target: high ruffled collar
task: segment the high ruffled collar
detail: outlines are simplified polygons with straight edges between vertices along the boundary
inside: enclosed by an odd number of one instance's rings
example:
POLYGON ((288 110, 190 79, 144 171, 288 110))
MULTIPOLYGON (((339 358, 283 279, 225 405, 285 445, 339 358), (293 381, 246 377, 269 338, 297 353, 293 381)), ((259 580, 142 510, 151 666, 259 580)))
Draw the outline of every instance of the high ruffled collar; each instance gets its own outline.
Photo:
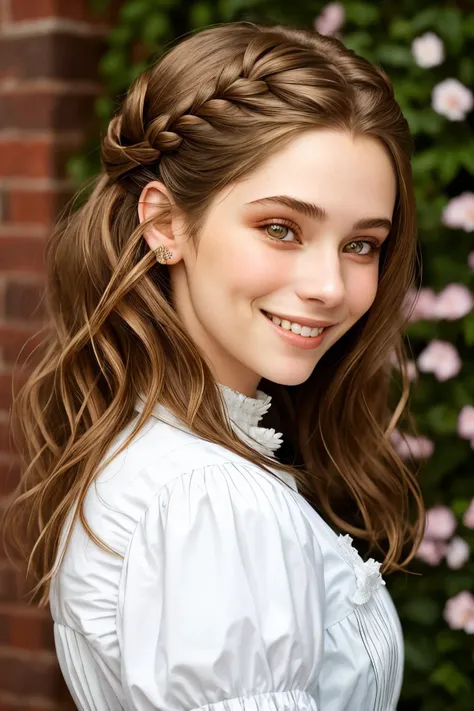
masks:
MULTIPOLYGON (((258 425, 262 418, 269 411, 272 397, 257 389, 255 398, 249 397, 224 385, 218 384, 230 423, 235 433, 244 441, 256 450, 271 458, 275 459, 274 453, 282 444, 282 434, 277 432, 272 428, 265 428, 258 425)), ((155 416, 174 425, 182 428, 183 424, 166 408, 162 404, 157 404, 152 411, 155 416)), ((144 409, 145 395, 139 394, 135 406, 136 411, 140 412, 144 409)))
MULTIPOLYGON (((276 433, 274 429, 262 427, 258 424, 270 408, 272 397, 257 389, 255 398, 249 397, 224 385, 218 384, 222 396, 228 418, 233 430, 241 440, 246 442, 249 446, 272 459, 276 459, 274 453, 282 444, 282 433, 276 433)), ((169 409, 160 404, 156 404, 152 412, 157 418, 186 431, 190 431, 169 409)), ((276 476, 288 484, 294 491, 298 492, 297 483, 291 474, 278 470, 276 476)), ((135 409, 138 413, 143 411, 146 398, 142 392, 136 399, 135 409)))
POLYGON ((264 428, 258 424, 270 408, 272 397, 257 389, 255 398, 247 396, 224 385, 218 384, 224 399, 231 424, 236 434, 253 448, 266 455, 274 458, 274 452, 282 446, 282 434, 277 432, 272 428, 264 428))

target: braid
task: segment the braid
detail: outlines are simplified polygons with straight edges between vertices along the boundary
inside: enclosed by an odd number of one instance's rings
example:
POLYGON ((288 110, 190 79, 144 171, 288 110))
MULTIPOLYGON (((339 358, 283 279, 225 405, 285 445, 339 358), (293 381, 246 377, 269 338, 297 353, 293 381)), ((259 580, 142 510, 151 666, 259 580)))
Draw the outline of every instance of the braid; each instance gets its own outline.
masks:
POLYGON ((162 154, 178 148, 187 130, 194 130, 198 127, 235 127, 235 113, 238 107, 262 111, 265 107, 258 101, 258 97, 269 94, 270 89, 263 75, 272 73, 263 59, 259 68, 257 59, 280 44, 280 52, 273 56, 279 56, 284 51, 294 51, 291 45, 278 38, 270 38, 264 43, 259 39, 249 43, 241 60, 227 64, 219 73, 212 87, 203 83, 197 90, 192 102, 186 106, 176 106, 174 112, 160 115, 152 120, 146 128, 144 112, 153 70, 149 69, 138 77, 128 92, 121 110, 110 122, 102 145, 102 162, 107 173, 112 179, 117 180, 136 167, 157 164, 162 154))
MULTIPOLYGON (((149 179, 157 177, 156 167, 163 154, 178 149, 187 134, 202 146, 208 143, 211 129, 213 141, 218 142, 220 131, 227 132, 253 125, 258 117, 277 118, 281 122, 291 122, 294 116, 300 119, 302 111, 314 116, 316 103, 314 88, 337 96, 336 100, 350 112, 351 97, 355 86, 368 87, 375 91, 391 94, 391 86, 383 70, 372 70, 367 78, 366 62, 355 55, 351 56, 330 38, 319 38, 319 52, 312 44, 295 46, 292 35, 286 40, 280 33, 269 30, 252 38, 234 58, 215 71, 215 75, 197 84, 185 95, 177 95, 173 101, 163 98, 162 105, 168 110, 148 119, 148 114, 159 110, 160 98, 155 98, 156 66, 139 75, 129 90, 120 112, 111 120, 103 142, 102 161, 107 175, 132 189, 132 181, 127 180, 127 174, 139 167, 154 166, 142 176, 149 179), (318 71, 308 81, 308 67, 315 67, 318 71), (347 87, 346 93, 341 92, 341 86, 347 87), (305 85, 311 92, 311 97, 304 89, 305 85)), ((322 111, 327 107, 329 99, 321 99, 322 111)), ((299 40, 297 32, 294 39, 299 40)))

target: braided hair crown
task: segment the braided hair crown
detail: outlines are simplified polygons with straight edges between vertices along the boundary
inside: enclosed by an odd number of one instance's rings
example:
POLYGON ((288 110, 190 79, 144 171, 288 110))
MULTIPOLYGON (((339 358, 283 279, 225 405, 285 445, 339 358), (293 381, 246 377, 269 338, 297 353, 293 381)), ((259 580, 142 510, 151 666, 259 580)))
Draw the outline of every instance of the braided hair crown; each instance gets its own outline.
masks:
POLYGON ((247 126, 254 128, 260 124, 263 132, 272 123, 301 123, 318 126, 318 116, 336 105, 340 115, 350 116, 353 106, 353 87, 357 84, 393 97, 392 87, 384 72, 348 50, 338 40, 309 31, 277 26, 265 27, 248 22, 234 22, 212 27, 179 42, 154 65, 138 76, 130 88, 117 115, 110 121, 102 147, 102 164, 111 180, 121 182, 139 168, 145 168, 149 179, 156 178, 161 157, 165 154, 175 152, 187 138, 191 157, 202 161, 202 149, 228 145, 230 135, 236 140, 245 140, 242 130, 247 126), (320 106, 314 103, 318 92, 321 96, 320 106))

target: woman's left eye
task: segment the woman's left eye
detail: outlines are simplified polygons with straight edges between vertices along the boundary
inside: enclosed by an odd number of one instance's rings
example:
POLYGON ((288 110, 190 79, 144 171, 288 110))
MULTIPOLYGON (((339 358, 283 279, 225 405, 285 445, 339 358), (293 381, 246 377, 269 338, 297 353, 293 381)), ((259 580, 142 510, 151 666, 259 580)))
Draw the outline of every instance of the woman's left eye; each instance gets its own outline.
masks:
POLYGON ((371 246, 371 250, 368 252, 357 252, 355 253, 363 256, 367 256, 371 254, 375 254, 381 250, 382 244, 378 240, 370 239, 364 240, 354 240, 350 242, 348 246, 360 244, 367 244, 371 246))

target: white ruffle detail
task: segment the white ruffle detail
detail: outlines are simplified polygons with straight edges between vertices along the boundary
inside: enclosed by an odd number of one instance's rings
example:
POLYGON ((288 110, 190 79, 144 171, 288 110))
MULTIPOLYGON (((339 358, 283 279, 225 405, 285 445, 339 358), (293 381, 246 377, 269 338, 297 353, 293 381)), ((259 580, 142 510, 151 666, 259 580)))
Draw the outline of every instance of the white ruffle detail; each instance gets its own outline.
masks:
POLYGON ((272 397, 257 389, 255 398, 249 397, 224 385, 218 384, 225 401, 230 421, 236 434, 244 440, 255 449, 268 456, 272 456, 275 451, 282 445, 282 434, 276 432, 274 428, 265 428, 257 425, 270 408, 272 397))
POLYGON ((354 604, 359 605, 367 603, 378 588, 386 585, 379 570, 382 564, 371 558, 364 562, 357 550, 353 545, 353 540, 349 534, 344 535, 340 534, 338 538, 338 546, 343 558, 353 568, 356 578, 357 590, 351 599, 354 604))

